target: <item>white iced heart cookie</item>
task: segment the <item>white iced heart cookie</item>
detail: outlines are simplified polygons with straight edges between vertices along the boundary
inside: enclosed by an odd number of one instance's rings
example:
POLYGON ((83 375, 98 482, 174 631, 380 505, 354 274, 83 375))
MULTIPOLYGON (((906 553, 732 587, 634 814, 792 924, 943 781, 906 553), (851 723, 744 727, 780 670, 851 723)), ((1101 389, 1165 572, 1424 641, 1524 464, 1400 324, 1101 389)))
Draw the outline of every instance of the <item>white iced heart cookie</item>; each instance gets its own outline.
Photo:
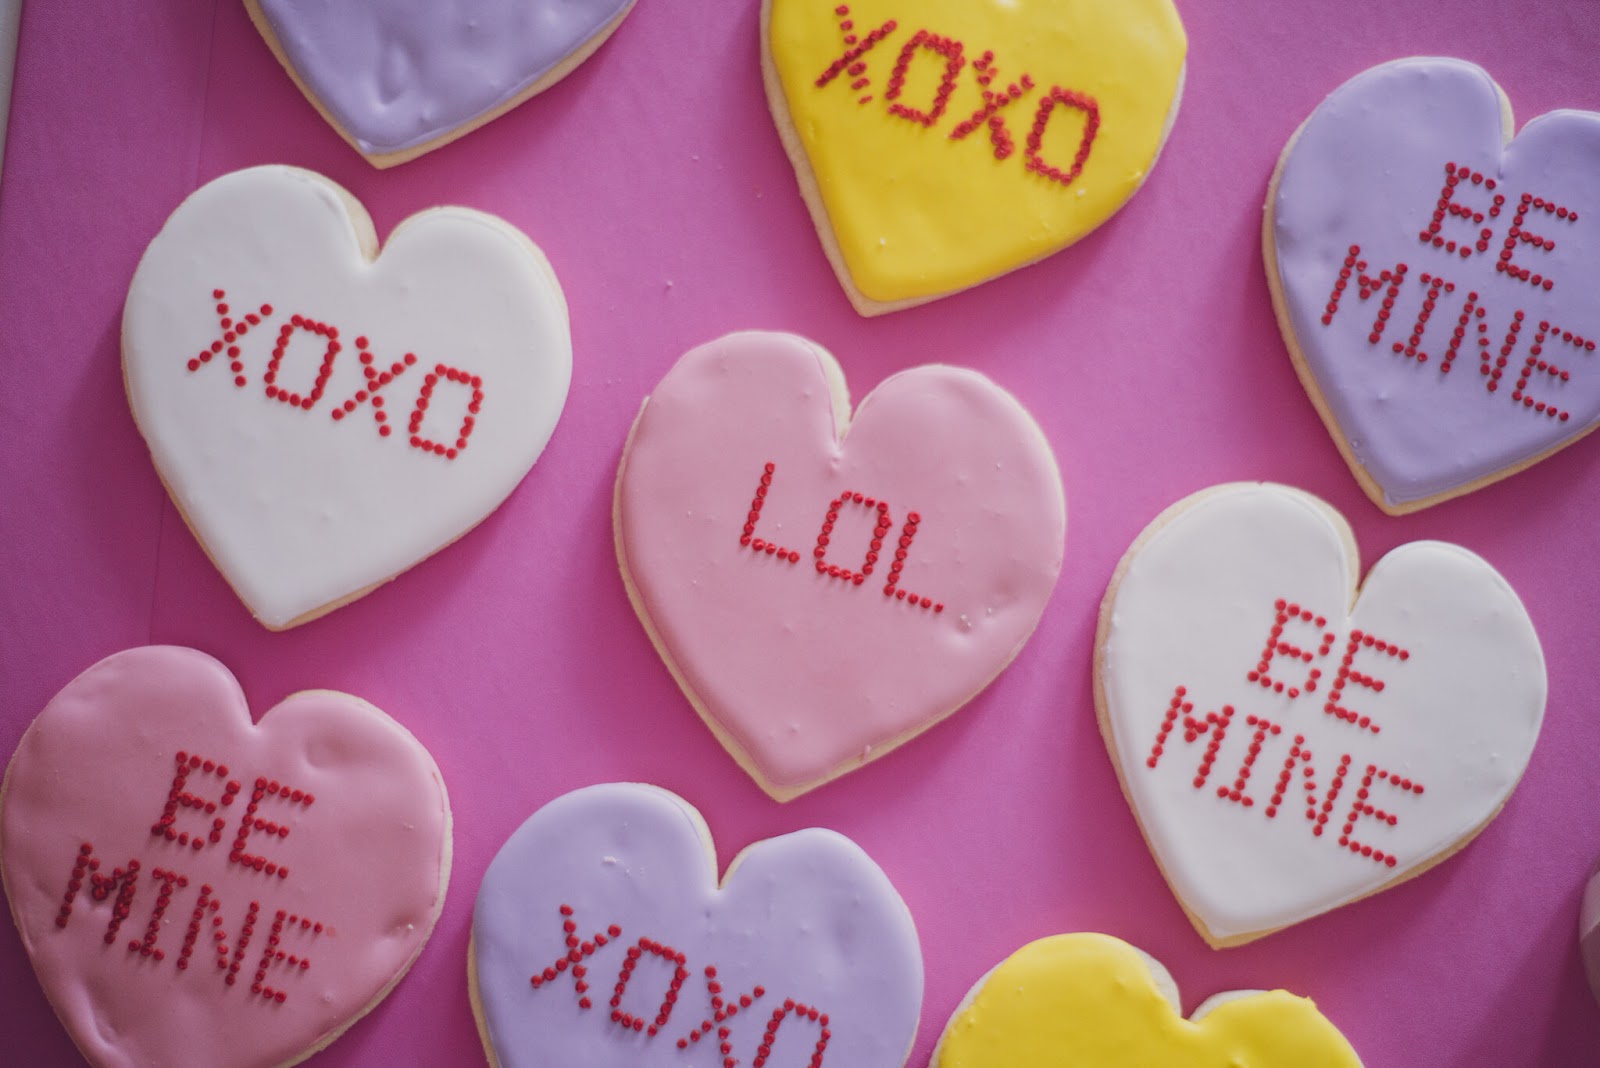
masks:
POLYGON ((464 208, 433 208, 400 224, 379 257, 376 235, 365 211, 341 187, 309 171, 270 165, 222 176, 187 198, 152 241, 133 278, 123 321, 124 376, 132 409, 163 482, 202 546, 258 620, 271 629, 289 628, 355 599, 463 535, 501 504, 537 460, 559 419, 571 379, 571 346, 565 299, 544 255, 513 226, 464 208))
POLYGON ((1465 845, 1500 811, 1527 765, 1543 716, 1547 679, 1537 634, 1514 591, 1488 563, 1462 547, 1420 541, 1396 548, 1375 565, 1357 597, 1358 558, 1349 526, 1331 507, 1304 492, 1268 484, 1231 484, 1200 492, 1169 508, 1147 528, 1120 562, 1101 609, 1095 671, 1097 712, 1122 785, 1163 874, 1202 935, 1215 946, 1239 944, 1343 905, 1419 874, 1465 845))

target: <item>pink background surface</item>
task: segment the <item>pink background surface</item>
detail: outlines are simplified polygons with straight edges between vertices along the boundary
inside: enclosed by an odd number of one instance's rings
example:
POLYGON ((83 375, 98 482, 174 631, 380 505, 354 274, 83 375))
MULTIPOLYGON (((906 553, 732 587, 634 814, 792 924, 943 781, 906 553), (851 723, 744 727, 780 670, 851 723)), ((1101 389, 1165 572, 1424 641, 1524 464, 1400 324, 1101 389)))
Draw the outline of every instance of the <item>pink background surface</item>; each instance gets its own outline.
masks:
MULTIPOLYGON (((1600 1058, 1600 1015, 1584 984, 1574 939, 1580 889, 1600 846, 1596 634, 1600 444, 1588 440, 1506 483, 1405 519, 1386 518, 1361 495, 1295 379, 1273 321, 1258 250, 1261 199, 1282 143, 1328 90, 1369 65, 1412 53, 1452 53, 1487 65, 1524 119, 1556 107, 1599 108, 1600 7, 1587 3, 1460 2, 1446 16, 1435 0, 1288 5, 1270 0, 1182 4, 1192 44, 1184 109, 1152 181, 1120 216, 1074 250, 959 297, 871 322, 853 314, 827 268, 766 109, 759 76, 754 2, 645 0, 607 46, 563 84, 464 140, 392 172, 375 172, 330 131, 280 70, 236 3, 115 4, 59 0, 25 10, 0 209, 0 745, 6 755, 48 697, 98 657, 147 641, 196 645, 232 666, 258 712, 299 688, 332 687, 365 696, 405 723, 431 748, 453 793, 457 829, 454 884, 433 941, 395 994, 317 1060, 319 1065, 458 1064, 480 1057, 466 993, 465 952, 476 885, 495 849, 536 806, 589 782, 637 778, 675 790, 703 809, 725 861, 751 840, 818 823, 855 837, 895 880, 920 925, 929 981, 913 1065, 924 1063, 949 1012, 981 972, 1027 940, 1068 929, 1113 932, 1166 961, 1192 1007, 1215 990, 1278 985, 1314 997, 1371 1065, 1580 1065, 1600 1058), (926 361, 964 362, 986 372, 1030 406, 1056 449, 1068 486, 1066 570, 1031 645, 963 714, 879 763, 784 807, 766 800, 700 724, 651 649, 623 594, 610 539, 610 490, 623 439, 640 400, 684 349, 746 326, 803 331, 839 355, 858 397, 888 373, 926 361), (1209 483, 1260 477, 1302 486, 1343 509, 1368 561, 1415 537, 1458 541, 1488 558, 1518 588, 1543 636, 1551 683, 1546 728, 1524 781, 1498 820, 1460 857, 1406 886, 1241 949, 1213 953, 1190 929, 1141 842, 1095 728, 1089 675, 1095 609, 1119 554, 1160 508, 1209 483), (364 200, 384 234, 409 213, 444 202, 500 213, 538 241, 559 272, 571 306, 576 366, 569 408, 544 458, 501 510, 463 541, 352 607, 283 635, 256 626, 203 556, 158 485, 122 394, 117 333, 124 292, 143 247, 186 193, 223 172, 269 161, 322 170, 364 200)), ((0 930, 0 1031, 13 1064, 71 1064, 75 1054, 32 979, 13 927, 0 930)))

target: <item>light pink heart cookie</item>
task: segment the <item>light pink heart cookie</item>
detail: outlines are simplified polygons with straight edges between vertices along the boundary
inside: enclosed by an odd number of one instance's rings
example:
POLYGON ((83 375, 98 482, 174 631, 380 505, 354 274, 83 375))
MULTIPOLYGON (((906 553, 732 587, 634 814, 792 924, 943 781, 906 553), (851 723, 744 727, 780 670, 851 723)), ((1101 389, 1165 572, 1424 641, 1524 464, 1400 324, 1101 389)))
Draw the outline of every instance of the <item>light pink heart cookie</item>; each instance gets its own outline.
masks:
POLYGON ((253 724, 237 680, 219 662, 191 649, 149 646, 119 653, 89 668, 55 697, 26 732, 8 768, 0 801, 0 870, 14 920, 45 993, 79 1049, 96 1066, 192 1064, 231 1068, 292 1065, 331 1042, 386 995, 421 952, 443 905, 450 865, 452 824, 445 789, 433 759, 404 728, 358 697, 314 690, 289 697, 253 724))
POLYGON ((697 348, 682 358, 647 400, 631 433, 616 484, 614 518, 619 562, 636 610, 677 681, 721 742, 769 794, 784 801, 887 752, 962 707, 1017 655, 1036 625, 1061 568, 1066 518, 1062 481, 1044 435, 1016 400, 977 372, 945 366, 922 366, 890 377, 861 402, 852 421, 841 369, 830 355, 806 339, 784 334, 742 332, 697 348))
POLYGON ((1515 592, 1485 560, 1458 546, 1428 540, 1402 545, 1379 560, 1360 587, 1357 550, 1347 523, 1329 505, 1301 491, 1270 484, 1231 484, 1202 491, 1169 508, 1148 527, 1120 562, 1101 610, 1095 676, 1100 723, 1125 791, 1162 872, 1201 933, 1214 945, 1237 945, 1387 888, 1439 864, 1477 835, 1501 810, 1528 764, 1543 718, 1547 681, 1539 639, 1515 592))

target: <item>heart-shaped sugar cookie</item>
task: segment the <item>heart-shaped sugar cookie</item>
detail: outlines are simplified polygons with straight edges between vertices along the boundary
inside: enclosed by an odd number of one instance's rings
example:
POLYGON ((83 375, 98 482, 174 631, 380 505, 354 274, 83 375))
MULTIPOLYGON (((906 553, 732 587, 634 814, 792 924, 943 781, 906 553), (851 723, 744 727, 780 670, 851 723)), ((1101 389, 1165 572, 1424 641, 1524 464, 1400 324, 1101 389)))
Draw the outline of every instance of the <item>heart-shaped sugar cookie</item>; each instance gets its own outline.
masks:
POLYGON ((1547 681, 1539 641, 1517 595, 1490 565, 1463 547, 1418 541, 1392 550, 1373 567, 1357 597, 1358 557, 1347 523, 1325 503, 1300 491, 1268 484, 1232 484, 1201 492, 1166 510, 1137 540, 1120 563, 1101 610, 1095 676, 1100 724, 1133 811, 1167 880, 1202 935, 1215 945, 1239 944, 1414 877, 1467 844, 1502 808, 1527 765, 1543 716, 1547 681))
POLYGON ((564 406, 571 373, 571 347, 564 297, 543 255, 520 232, 493 217, 461 208, 436 208, 413 217, 396 228, 380 257, 369 217, 340 187, 309 171, 272 166, 236 172, 210 182, 183 203, 148 247, 131 284, 123 322, 124 371, 131 407, 165 486, 207 553, 257 619, 273 630, 293 626, 355 599, 468 532, 511 493, 544 449, 564 406))
POLYGON ((478 0, 468 5, 427 0, 365 0, 355 3, 314 0, 244 0, 252 21, 298 87, 341 135, 376 167, 400 164, 465 135, 560 81, 602 45, 631 10, 635 0, 478 0))
POLYGON ((757 843, 738 854, 719 888, 712 840, 698 813, 682 799, 653 786, 607 783, 562 796, 538 811, 513 834, 485 873, 474 914, 469 973, 474 1007, 491 1064, 504 1068, 582 1065, 586 1068, 682 1068, 684 1064, 895 1068, 905 1063, 917 1030, 923 986, 921 954, 911 917, 887 877, 854 843, 831 831, 811 828, 757 843))
POLYGON ((1061 478, 1041 431, 1015 399, 976 372, 944 366, 920 367, 892 376, 864 399, 852 419, 840 369, 829 354, 806 340, 782 333, 733 334, 684 355, 649 397, 636 421, 619 471, 614 509, 618 558, 635 607, 676 680, 722 743, 772 796, 783 801, 887 752, 957 710, 987 685, 1021 649, 1040 617, 1061 568, 1066 517, 1061 478))
POLYGON ((420 953, 442 908, 450 866, 452 825, 444 786, 429 754, 403 727, 360 699, 323 690, 294 694, 253 723, 238 684, 223 665, 191 649, 150 646, 115 654, 84 672, 53 699, 24 735, 9 765, 0 799, 0 869, 13 918, 47 997, 79 1049, 94 1066, 205 1064, 217 1068, 265 1068, 293 1064, 328 1044, 385 996, 420 953))
POLYGON ((911 306, 981 283, 1052 254, 1082 238, 1121 208, 1147 178, 1176 115, 1184 71, 1187 37, 1171 0, 861 0, 763 0, 763 69, 769 104, 830 261, 857 310, 867 316, 911 306))
POLYGON ((1510 106, 1487 72, 1461 60, 1412 57, 1365 71, 1334 92, 1317 108, 1286 147, 1269 191, 1264 236, 1267 270, 1279 321, 1298 373, 1354 474, 1373 501, 1393 515, 1413 511, 1506 477, 1566 446, 1600 425, 1600 317, 1592 297, 1600 282, 1600 114, 1560 110, 1533 120, 1513 139, 1510 106))
POLYGON ((949 1021, 932 1059, 932 1068, 1054 1068, 1065 1065, 1125 1068, 1360 1068, 1361 1061, 1340 1032, 1306 999, 1281 991, 1240 991, 1212 996, 1187 1020, 1181 1016, 1177 989, 1165 968, 1130 945, 1104 934, 1078 933, 1045 938, 1023 947, 982 978, 949 1021))

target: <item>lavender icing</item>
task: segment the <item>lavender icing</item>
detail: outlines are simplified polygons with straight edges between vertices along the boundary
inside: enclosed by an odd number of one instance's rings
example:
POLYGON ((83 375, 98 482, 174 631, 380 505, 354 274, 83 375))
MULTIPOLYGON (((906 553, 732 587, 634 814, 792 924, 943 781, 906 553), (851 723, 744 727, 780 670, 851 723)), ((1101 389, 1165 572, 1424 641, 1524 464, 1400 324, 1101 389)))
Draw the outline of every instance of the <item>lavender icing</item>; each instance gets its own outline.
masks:
POLYGON ((1514 395, 1539 323, 1546 320, 1591 340, 1600 334, 1600 314, 1591 297, 1600 285, 1600 114, 1562 110, 1533 119, 1508 145, 1500 94, 1488 73, 1466 61, 1411 57, 1365 71, 1334 92, 1314 111, 1287 151, 1269 216, 1282 299, 1281 310, 1352 459, 1378 484, 1388 505, 1428 502, 1531 461, 1573 440, 1600 422, 1600 355, 1550 338, 1541 357, 1571 372, 1567 382, 1535 372, 1523 394, 1569 413, 1565 421, 1535 411, 1514 395), (1329 324, 1321 321, 1351 245, 1357 245, 1371 277, 1402 263, 1409 267, 1378 343, 1368 340, 1388 285, 1364 302, 1352 277, 1329 324), (1525 227, 1555 241, 1550 251, 1518 243, 1513 260, 1554 282, 1549 290, 1494 270, 1524 192, 1578 212, 1577 222, 1536 210, 1525 227), (1467 256, 1419 240, 1438 208, 1449 162, 1495 180, 1495 192, 1467 182, 1456 187, 1452 199, 1486 215, 1482 225, 1449 213, 1440 222, 1442 237, 1473 244, 1482 228, 1493 230, 1485 249, 1467 256), (1425 363, 1392 349, 1410 338, 1429 289, 1424 273, 1454 284, 1437 299, 1417 347, 1429 357, 1425 363), (1440 370, 1470 291, 1486 315, 1473 317, 1450 372, 1440 370), (1480 352, 1506 360, 1496 391, 1488 391, 1480 352), (1510 353, 1502 353, 1514 314, 1526 316, 1510 353), (1507 198, 1497 217, 1487 215, 1495 194, 1507 198))
POLYGON ((308 0, 256 0, 283 51, 306 86, 367 155, 396 152, 429 142, 519 96, 624 14, 635 0, 308 0))
MULTIPOLYGON (((828 1033, 821 1061, 829 1068, 895 1068, 905 1062, 917 1029, 923 986, 921 953, 911 917, 887 877, 857 845, 832 831, 813 828, 756 843, 737 857, 719 889, 711 843, 698 813, 684 801, 656 786, 607 783, 566 794, 540 809, 515 832, 490 865, 480 889, 473 920, 473 981, 481 1028, 500 1066, 582 1065, 586 1068, 671 1068, 723 1062, 716 1049, 725 1040, 739 1064, 794 1068, 811 1063, 824 1030, 828 1033), (655 1035, 613 1022, 611 1000, 627 955, 642 937, 682 954, 686 979, 655 1035), (575 938, 591 944, 613 924, 621 931, 581 960, 592 1008, 582 1009, 571 966, 535 988, 529 980, 569 953, 561 906, 570 906, 575 938), (726 1038, 713 1028, 686 1051, 677 1045, 713 1014, 705 971, 711 965, 727 1003, 760 986, 763 994, 725 1020, 726 1038), (764 1059, 759 1052, 766 1032, 788 999, 819 1010, 819 1020, 788 1014, 764 1059)), ((655 1024, 675 967, 657 954, 645 951, 628 978, 620 1009, 655 1024)))

